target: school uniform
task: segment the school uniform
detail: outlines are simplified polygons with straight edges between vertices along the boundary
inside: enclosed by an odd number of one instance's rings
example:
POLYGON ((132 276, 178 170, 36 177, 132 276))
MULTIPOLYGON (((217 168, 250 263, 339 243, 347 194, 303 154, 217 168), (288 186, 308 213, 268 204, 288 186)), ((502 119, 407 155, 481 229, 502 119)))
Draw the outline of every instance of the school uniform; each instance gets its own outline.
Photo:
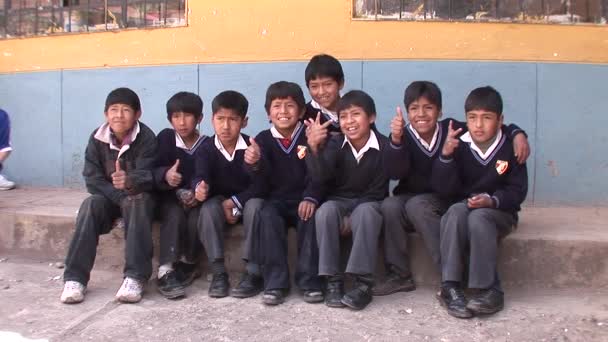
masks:
POLYGON ((158 150, 154 172, 154 178, 159 200, 160 242, 159 265, 178 262, 183 255, 188 262, 193 262, 198 260, 201 248, 196 232, 196 226, 200 207, 184 208, 178 197, 177 190, 190 190, 191 183, 195 170, 195 154, 209 137, 201 134, 191 147, 187 147, 181 137, 174 129, 166 128, 157 135, 158 150), (166 181, 165 177, 168 170, 179 160, 179 165, 177 170, 182 176, 182 182, 175 188, 171 187, 166 181))
POLYGON ((245 167, 244 158, 245 151, 249 145, 249 136, 241 134, 238 139, 235 149, 232 154, 228 153, 217 136, 212 137, 197 151, 195 161, 196 171, 190 186, 194 189, 203 180, 209 187, 208 199, 202 203, 195 231, 204 247, 210 262, 224 258, 224 230, 226 226, 226 221, 222 204, 225 199, 231 199, 238 210, 238 215, 242 215, 245 236, 243 248, 243 259, 247 261, 252 259, 253 242, 251 232, 251 228, 255 216, 261 206, 261 200, 252 198, 257 194, 252 181, 251 175, 245 167))
MULTIPOLYGON (((10 138, 10 120, 8 114, 4 110, 0 109, 0 152, 7 152, 12 151, 12 148, 10 138)), ((0 172, 3 168, 2 162, 0 162, 0 172)))
POLYGON ((508 234, 517 222, 517 214, 526 196, 528 180, 526 165, 518 163, 514 154, 511 140, 507 139, 505 128, 499 130, 494 142, 484 154, 473 142, 469 133, 462 134, 459 146, 451 157, 440 156, 434 162, 431 182, 434 189, 441 195, 451 197, 461 201, 451 206, 441 220, 440 240, 442 281, 463 281, 464 262, 468 258, 468 287, 486 289, 493 287, 501 291, 496 268, 498 239, 508 234), (468 209, 466 199, 479 194, 485 194, 492 199, 493 208, 468 209))
POLYGON ((314 100, 312 100, 306 104, 306 111, 303 120, 306 121, 309 119, 315 120, 318 113, 321 113, 320 118, 321 125, 322 124, 328 121, 331 121, 331 124, 327 128, 330 133, 341 133, 338 117, 337 113, 332 112, 324 108, 314 100))
POLYGON ((254 226, 259 238, 259 246, 256 250, 259 262, 263 269, 264 286, 265 290, 285 289, 289 288, 289 273, 287 255, 287 228, 295 225, 298 241, 298 255, 295 276, 296 285, 302 290, 321 290, 321 282, 318 276, 318 253, 315 236, 314 219, 303 221, 298 217, 298 207, 301 201, 306 200, 318 205, 322 198, 320 186, 311 180, 304 158, 309 153, 303 124, 298 123, 291 137, 284 137, 273 127, 258 134, 255 140, 259 144, 262 154, 260 162, 254 168, 254 178, 261 195, 265 200, 254 226))
POLYGON ((78 212, 75 231, 69 247, 65 263, 64 281, 76 281, 86 286, 94 263, 99 235, 108 233, 112 228, 113 220, 121 216, 125 223, 125 257, 124 276, 145 282, 152 274, 152 236, 151 231, 154 202, 151 192, 154 186, 153 172, 156 144, 154 133, 143 123, 137 122, 132 130, 123 140, 122 146, 118 147, 108 124, 104 123, 91 134, 85 153, 85 162, 83 174, 87 190, 92 195, 83 201, 78 212), (115 172, 115 164, 117 159, 127 174, 129 189, 121 190, 114 188, 111 175, 115 172))
POLYGON ((383 222, 380 206, 381 201, 388 195, 388 179, 385 169, 385 163, 381 151, 387 148, 389 143, 387 138, 379 133, 372 130, 365 146, 357 152, 343 134, 331 137, 325 148, 316 155, 309 154, 307 161, 313 177, 323 184, 328 199, 317 211, 315 215, 317 241, 319 248, 319 275, 328 276, 338 275, 341 271, 339 266, 340 248, 340 229, 343 225, 345 216, 350 216, 353 244, 345 272, 360 275, 373 274, 375 268, 378 244, 383 222))

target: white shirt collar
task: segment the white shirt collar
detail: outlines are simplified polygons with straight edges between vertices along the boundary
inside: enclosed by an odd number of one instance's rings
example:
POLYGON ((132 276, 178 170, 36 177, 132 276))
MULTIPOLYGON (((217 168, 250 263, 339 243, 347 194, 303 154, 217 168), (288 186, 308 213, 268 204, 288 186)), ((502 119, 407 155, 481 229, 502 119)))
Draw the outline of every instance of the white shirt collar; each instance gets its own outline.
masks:
POLYGON ((114 145, 112 137, 112 133, 109 124, 106 122, 99 127, 94 137, 96 139, 104 143, 109 144, 110 148, 111 149, 119 151, 117 159, 123 154, 130 148, 130 144, 133 143, 137 137, 137 136, 140 131, 140 125, 138 121, 137 121, 134 127, 131 131, 130 136, 130 142, 129 144, 125 144, 120 147, 114 145))
POLYGON ((499 129, 496 137, 494 141, 486 151, 484 154, 481 149, 475 144, 471 137, 470 132, 465 133, 459 138, 464 142, 470 144, 470 148, 477 152, 480 157, 485 160, 492 154, 500 142, 502 135, 502 130, 499 129))
POLYGON ((229 161, 233 161, 236 153, 239 150, 246 150, 248 146, 245 140, 242 135, 239 134, 239 138, 238 139, 234 150, 232 154, 229 154, 225 148, 224 147, 217 135, 214 136, 214 143, 216 147, 225 158, 229 161))
POLYGON ((340 120, 339 119, 336 113, 327 109, 323 107, 313 99, 311 101, 311 106, 314 108, 319 110, 328 117, 335 123, 336 123, 340 120))
MULTIPOLYGON (((272 125, 270 129, 271 133, 271 134, 274 138, 281 139, 285 139, 285 137, 272 125)), ((297 124, 292 133, 290 139, 293 140, 299 129, 302 124, 299 120, 297 123, 297 124)))
POLYGON ((373 130, 370 130, 370 136, 368 140, 364 146, 358 151, 356 151, 356 150, 347 138, 345 135, 344 140, 342 147, 344 147, 344 145, 348 143, 354 156, 357 161, 357 163, 359 163, 365 153, 366 152, 371 148, 375 149, 379 151, 380 150, 379 143, 375 134, 373 130))
POLYGON ((427 143, 419 134, 413 127, 411 124, 408 124, 408 127, 413 134, 423 147, 429 151, 432 151, 437 141, 439 129, 439 125, 437 122, 436 127, 430 144, 427 143))
POLYGON ((185 151, 187 153, 191 155, 194 153, 200 144, 206 137, 207 136, 201 135, 199 133, 199 136, 195 143, 191 146, 193 147, 188 148, 183 140, 180 135, 176 132, 175 131, 176 142, 175 140, 176 146, 176 147, 181 149, 185 151))

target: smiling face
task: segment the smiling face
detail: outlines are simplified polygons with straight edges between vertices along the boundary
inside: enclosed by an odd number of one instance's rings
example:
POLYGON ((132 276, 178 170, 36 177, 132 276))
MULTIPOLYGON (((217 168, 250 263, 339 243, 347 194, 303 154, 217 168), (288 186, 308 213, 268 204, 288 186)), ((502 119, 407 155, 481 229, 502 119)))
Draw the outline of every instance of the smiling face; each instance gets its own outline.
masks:
POLYGON ((225 108, 220 108, 213 114, 212 121, 214 129, 216 135, 224 147, 231 147, 235 145, 239 137, 241 129, 245 127, 247 123, 247 117, 243 118, 234 110, 225 108))
POLYGON ((339 112, 339 119, 340 127, 342 132, 356 149, 360 149, 366 144, 368 139, 369 139, 371 126, 374 122, 376 117, 375 114, 368 115, 364 110, 364 109, 358 106, 353 105, 344 109, 339 112))
POLYGON ((196 135, 196 127, 201 120, 202 120, 202 116, 198 118, 193 114, 180 111, 181 112, 175 112, 171 114, 171 118, 170 120, 172 125, 175 130, 180 136, 184 141, 189 140, 196 135))
POLYGON ((434 134, 438 120, 441 115, 441 113, 437 105, 430 102, 425 97, 421 97, 414 101, 407 107, 407 112, 408 120, 413 128, 414 128, 423 139, 430 141, 434 134))
POLYGON ((472 110, 466 113, 467 128, 473 141, 478 144, 483 144, 488 142, 495 137, 502 124, 503 116, 491 111, 476 109, 477 110, 472 110))
POLYGON ((334 111, 337 103, 340 97, 340 91, 343 87, 343 82, 341 83, 330 77, 321 76, 323 77, 318 77, 309 81, 308 86, 309 92, 312 98, 319 104, 324 108, 329 110, 334 111))
POLYGON ((304 108, 299 108, 298 104, 290 97, 285 98, 277 98, 271 101, 271 103, 268 109, 268 117, 276 129, 285 137, 290 137, 299 120, 304 116, 304 108))
POLYGON ((141 111, 136 111, 130 106, 126 104, 117 103, 108 107, 108 109, 104 113, 107 121, 112 131, 119 140, 122 140, 126 135, 134 126, 137 121, 141 115, 141 111))

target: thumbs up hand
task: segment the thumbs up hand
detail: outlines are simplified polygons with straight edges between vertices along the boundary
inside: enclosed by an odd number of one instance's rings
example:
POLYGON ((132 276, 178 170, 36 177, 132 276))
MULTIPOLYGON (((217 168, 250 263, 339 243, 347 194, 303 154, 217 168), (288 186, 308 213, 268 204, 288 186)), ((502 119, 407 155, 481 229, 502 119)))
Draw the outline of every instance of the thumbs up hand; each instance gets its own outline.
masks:
POLYGON ((391 121, 390 127, 391 133, 391 141, 396 145, 400 145, 402 141, 404 130, 405 125, 405 121, 401 107, 397 107, 396 114, 391 121))
POLYGON ((180 161, 178 158, 175 163, 172 167, 168 169, 165 175, 165 179, 168 184, 172 187, 174 188, 179 186, 182 180, 182 176, 178 171, 180 161))
POLYGON ((203 202, 207 199, 209 188, 205 181, 202 181, 197 184, 195 191, 195 197, 199 202, 203 202))
POLYGON ((261 157, 261 151, 260 147, 252 136, 249 138, 250 144, 245 151, 244 158, 244 160, 246 164, 253 165, 257 164, 261 157))
POLYGON ((121 169, 120 163, 121 162, 117 159, 115 163, 115 172, 111 174, 112 182, 114 187, 119 190, 125 190, 127 187, 127 175, 125 171, 121 169))
POLYGON ((451 120, 449 123, 447 135, 442 150, 442 156, 448 157, 452 155, 459 144, 458 134, 461 134, 462 128, 455 130, 454 131, 451 120))

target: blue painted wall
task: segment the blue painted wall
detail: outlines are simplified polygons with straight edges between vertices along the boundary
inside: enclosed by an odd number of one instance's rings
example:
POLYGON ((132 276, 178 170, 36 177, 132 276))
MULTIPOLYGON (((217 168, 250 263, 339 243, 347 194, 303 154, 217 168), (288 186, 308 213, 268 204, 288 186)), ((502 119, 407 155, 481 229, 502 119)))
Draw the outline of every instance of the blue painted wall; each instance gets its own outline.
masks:
MULTIPOLYGON (((463 120, 463 101, 470 90, 481 85, 492 85, 502 93, 505 104, 505 122, 515 122, 528 132, 533 152, 528 164, 530 179, 528 202, 540 205, 608 205, 608 185, 603 176, 608 166, 604 150, 608 137, 603 131, 608 127, 608 117, 604 112, 608 102, 604 85, 608 75, 608 65, 524 63, 395 61, 351 61, 343 63, 346 76, 345 90, 362 88, 375 98, 378 111, 378 126, 385 133, 397 105, 402 105, 404 88, 412 81, 423 79, 439 83, 444 95, 444 116, 463 120)), ((108 91, 120 86, 128 86, 140 94, 143 110, 142 121, 156 131, 168 126, 165 109, 166 100, 177 91, 186 90, 200 93, 205 103, 202 131, 210 135, 210 104, 213 97, 222 90, 231 89, 241 91, 250 101, 250 121, 246 133, 254 134, 269 126, 263 106, 265 90, 271 82, 282 80, 295 81, 305 88, 303 76, 306 62, 281 63, 261 63, 192 65, 59 71, 0 75, 0 107, 9 112, 13 124, 12 140, 15 150, 7 162, 5 171, 8 177, 23 185, 81 187, 84 148, 90 133, 103 122, 103 105, 108 91)))

